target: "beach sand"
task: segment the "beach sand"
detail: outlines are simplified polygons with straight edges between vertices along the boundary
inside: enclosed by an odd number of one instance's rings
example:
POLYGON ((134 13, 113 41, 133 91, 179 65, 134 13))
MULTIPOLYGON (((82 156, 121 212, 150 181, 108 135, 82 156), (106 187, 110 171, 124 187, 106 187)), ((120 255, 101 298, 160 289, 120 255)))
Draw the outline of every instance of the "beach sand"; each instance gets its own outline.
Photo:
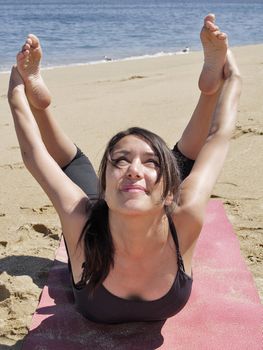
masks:
MULTIPOLYGON (((97 169, 106 142, 116 132, 131 126, 142 126, 160 134, 172 148, 178 139, 193 110, 199 95, 197 83, 203 60, 201 52, 190 52, 190 54, 116 62, 108 62, 104 64, 59 68, 42 71, 53 96, 52 110, 57 119, 71 138, 90 158, 97 169)), ((21 340, 26 334, 42 288, 46 280, 61 233, 60 224, 55 212, 47 197, 23 165, 6 96, 9 74, 0 74, 0 136, 1 142, 0 177, 1 181, 0 200, 0 348, 21 349, 21 340)), ((262 184, 263 162, 262 122, 263 108, 262 100, 263 84, 263 45, 233 48, 243 77, 243 90, 239 107, 237 127, 226 162, 212 196, 221 199, 240 241, 241 251, 253 275, 258 291, 263 299, 262 254, 263 241, 262 236, 263 188, 262 184)))

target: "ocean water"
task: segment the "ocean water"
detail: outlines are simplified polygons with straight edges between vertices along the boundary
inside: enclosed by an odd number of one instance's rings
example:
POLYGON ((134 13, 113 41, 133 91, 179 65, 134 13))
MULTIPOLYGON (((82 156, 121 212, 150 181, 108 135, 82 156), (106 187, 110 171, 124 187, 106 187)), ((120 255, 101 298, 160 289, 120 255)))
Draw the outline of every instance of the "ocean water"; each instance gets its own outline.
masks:
POLYGON ((122 59, 147 55, 174 53, 183 49, 187 46, 192 51, 201 49, 199 33, 205 15, 210 12, 214 12, 217 16, 217 22, 223 30, 229 34, 230 42, 232 46, 263 43, 263 0, 229 0, 192 1, 166 0, 95 0, 77 1, 48 0, 38 1, 0 0, 0 22, 1 26, 0 37, 0 71, 10 70, 11 65, 15 62, 15 55, 23 43, 28 33, 35 33, 41 40, 44 53, 43 66, 47 67, 103 61, 105 56, 114 59, 122 59))

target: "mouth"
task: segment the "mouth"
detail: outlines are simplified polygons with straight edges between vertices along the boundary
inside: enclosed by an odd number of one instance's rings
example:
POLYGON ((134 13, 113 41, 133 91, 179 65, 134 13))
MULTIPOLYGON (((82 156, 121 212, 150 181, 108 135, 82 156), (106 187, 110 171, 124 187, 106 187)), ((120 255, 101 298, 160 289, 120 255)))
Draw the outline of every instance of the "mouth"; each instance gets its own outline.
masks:
POLYGON ((133 185, 129 184, 131 185, 125 185, 121 187, 121 191, 124 192, 135 193, 139 193, 144 192, 142 193, 147 193, 146 189, 142 186, 138 185, 133 185))

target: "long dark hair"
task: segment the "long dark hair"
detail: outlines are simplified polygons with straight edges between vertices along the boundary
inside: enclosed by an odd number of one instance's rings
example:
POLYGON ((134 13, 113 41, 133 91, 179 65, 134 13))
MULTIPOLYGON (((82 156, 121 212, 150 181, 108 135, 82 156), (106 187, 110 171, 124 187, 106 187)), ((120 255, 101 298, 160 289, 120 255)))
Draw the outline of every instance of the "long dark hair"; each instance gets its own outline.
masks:
POLYGON ((163 189, 162 198, 164 199, 169 195, 173 196, 174 200, 172 205, 164 207, 167 213, 171 210, 176 202, 176 196, 180 181, 180 176, 176 160, 172 152, 168 147, 163 139, 154 133, 142 128, 136 127, 132 127, 113 136, 107 145, 101 161, 98 174, 99 176, 99 199, 91 205, 88 219, 80 237, 80 241, 84 238, 85 260, 83 264, 83 271, 81 280, 77 286, 81 288, 88 282, 93 292, 98 285, 102 283, 108 275, 110 268, 114 266, 114 247, 111 234, 109 229, 108 214, 108 206, 104 198, 106 186, 106 170, 109 160, 111 163, 111 155, 115 146, 123 137, 131 135, 137 136, 149 144, 158 158, 159 164, 159 170, 157 180, 157 184, 162 178, 163 184, 163 189))

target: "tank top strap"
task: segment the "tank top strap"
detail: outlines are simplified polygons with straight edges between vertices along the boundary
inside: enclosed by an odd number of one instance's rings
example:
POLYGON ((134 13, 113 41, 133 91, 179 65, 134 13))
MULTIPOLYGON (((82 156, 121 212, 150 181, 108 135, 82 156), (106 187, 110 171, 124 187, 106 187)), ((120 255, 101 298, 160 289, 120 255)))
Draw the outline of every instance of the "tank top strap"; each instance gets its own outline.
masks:
POLYGON ((177 235, 176 229, 174 225, 173 221, 170 215, 168 213, 167 216, 170 230, 175 243, 176 248, 177 258, 178 268, 179 268, 185 272, 185 269, 182 257, 180 252, 178 236, 177 235))

